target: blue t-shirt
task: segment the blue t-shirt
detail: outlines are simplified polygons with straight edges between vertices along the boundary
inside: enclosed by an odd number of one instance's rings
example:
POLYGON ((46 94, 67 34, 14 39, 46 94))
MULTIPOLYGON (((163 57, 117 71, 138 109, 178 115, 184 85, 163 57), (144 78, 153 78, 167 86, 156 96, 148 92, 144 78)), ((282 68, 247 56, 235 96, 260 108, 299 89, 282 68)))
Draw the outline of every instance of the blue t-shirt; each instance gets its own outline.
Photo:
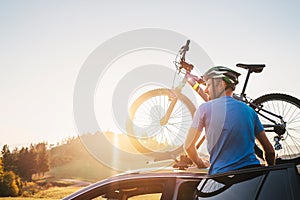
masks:
POLYGON ((254 150, 255 140, 255 136, 259 133, 264 130, 263 126, 254 110, 244 103, 228 96, 224 96, 200 105, 196 112, 193 122, 192 127, 201 131, 205 129, 207 141, 207 146, 210 157, 210 165, 209 174, 213 174, 235 170, 249 165, 260 164, 259 160, 256 157, 254 150))

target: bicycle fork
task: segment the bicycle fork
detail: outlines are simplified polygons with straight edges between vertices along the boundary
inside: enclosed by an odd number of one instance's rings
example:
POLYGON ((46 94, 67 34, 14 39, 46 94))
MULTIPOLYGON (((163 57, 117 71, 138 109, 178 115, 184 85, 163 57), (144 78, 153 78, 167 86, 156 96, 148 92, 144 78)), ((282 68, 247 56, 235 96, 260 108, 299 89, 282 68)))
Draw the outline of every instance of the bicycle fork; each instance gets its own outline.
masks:
POLYGON ((167 110, 165 115, 160 119, 160 125, 163 126, 167 124, 169 120, 175 106, 177 102, 178 98, 176 93, 181 93, 181 89, 185 86, 186 82, 186 80, 182 80, 180 84, 174 89, 174 93, 172 90, 169 90, 170 94, 171 94, 169 98, 169 102, 170 100, 171 102, 167 110))
POLYGON ((160 121, 160 125, 163 126, 167 124, 173 110, 177 102, 177 97, 175 96, 173 97, 171 97, 170 100, 171 101, 170 105, 167 110, 166 115, 165 113, 164 117, 162 117, 160 121))

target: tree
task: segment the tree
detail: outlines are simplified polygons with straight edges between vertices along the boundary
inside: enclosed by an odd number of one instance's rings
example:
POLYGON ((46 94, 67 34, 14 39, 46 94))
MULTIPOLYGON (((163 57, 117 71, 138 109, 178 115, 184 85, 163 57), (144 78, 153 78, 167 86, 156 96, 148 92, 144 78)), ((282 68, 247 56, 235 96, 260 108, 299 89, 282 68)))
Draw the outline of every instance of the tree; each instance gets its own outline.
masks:
POLYGON ((3 167, 2 158, 0 158, 0 177, 3 177, 3 173, 4 173, 3 167))
POLYGON ((21 194, 22 183, 20 178, 12 171, 10 170, 16 170, 17 168, 16 162, 17 160, 17 152, 15 149, 13 153, 10 152, 8 145, 4 145, 4 146, 1 152, 2 153, 2 157, 0 160, 0 196, 17 196, 21 194))
POLYGON ((1 177, 0 178, 0 196, 5 197, 12 196, 14 197, 19 195, 21 190, 21 186, 22 186, 20 179, 11 171, 7 172, 4 172, 3 176, 1 177))
POLYGON ((23 181, 32 181, 32 176, 35 172, 36 174, 36 155, 35 153, 28 150, 28 148, 24 148, 24 146, 19 152, 17 168, 18 169, 17 171, 18 175, 22 178, 23 181))
POLYGON ((17 170, 17 156, 16 152, 12 153, 11 152, 9 149, 8 145, 6 145, 8 144, 4 145, 2 151, 1 150, 2 155, 2 159, 3 169, 5 171, 12 171, 16 172, 17 170))
POLYGON ((49 171, 49 159, 46 147, 47 144, 45 143, 40 143, 36 145, 37 159, 37 172, 40 176, 42 174, 44 177, 44 173, 48 171, 49 171))
POLYGON ((27 166, 30 168, 30 172, 33 174, 37 173, 38 172, 37 168, 38 170, 38 165, 37 167, 38 161, 38 157, 37 153, 36 146, 35 147, 32 143, 30 146, 29 154, 29 158, 31 161, 31 163, 27 166))

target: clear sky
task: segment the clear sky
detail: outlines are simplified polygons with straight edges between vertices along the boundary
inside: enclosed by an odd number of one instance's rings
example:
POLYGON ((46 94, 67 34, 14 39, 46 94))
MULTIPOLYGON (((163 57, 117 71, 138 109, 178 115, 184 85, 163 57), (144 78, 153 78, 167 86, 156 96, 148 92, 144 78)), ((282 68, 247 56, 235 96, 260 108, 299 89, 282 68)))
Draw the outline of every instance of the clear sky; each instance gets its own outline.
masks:
MULTIPOLYGON (((229 0, 225 1, 177 0, 164 1, 154 0, 148 1, 144 0, 126 1, 77 0, 25 1, 18 0, 7 1, 1 0, 0 6, 0 145, 8 144, 12 146, 19 145, 27 145, 33 142, 47 141, 51 143, 55 143, 69 136, 76 135, 73 113, 73 95, 76 79, 83 64, 92 51, 109 39, 123 32, 150 27, 171 30, 187 36, 196 42, 204 49, 215 64, 234 67, 237 62, 253 63, 265 63, 267 67, 262 74, 253 76, 250 82, 249 95, 257 97, 268 92, 281 92, 300 97, 299 71, 300 33, 300 2, 296 0, 237 1, 229 0)), ((113 126, 106 129, 114 129, 113 126)))

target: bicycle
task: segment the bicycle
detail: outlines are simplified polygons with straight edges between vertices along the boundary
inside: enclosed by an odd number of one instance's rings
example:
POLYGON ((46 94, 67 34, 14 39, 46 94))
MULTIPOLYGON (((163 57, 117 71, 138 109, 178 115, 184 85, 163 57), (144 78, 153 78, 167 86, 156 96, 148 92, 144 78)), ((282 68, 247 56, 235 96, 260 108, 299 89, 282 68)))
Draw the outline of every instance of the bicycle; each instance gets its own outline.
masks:
MULTIPOLYGON (((131 136, 130 140, 134 147, 140 152, 155 158, 156 160, 173 158, 183 152, 182 146, 186 135, 191 124, 196 109, 194 105, 181 91, 187 82, 195 89, 200 87, 204 81, 191 73, 194 66, 185 61, 185 56, 189 48, 189 39, 186 44, 179 51, 175 59, 176 74, 184 74, 184 78, 176 87, 168 88, 162 88, 151 90, 141 95, 134 101, 129 109, 129 119, 126 126, 127 133, 131 136)), ((245 91, 247 87, 249 78, 252 73, 258 73, 262 72, 265 66, 264 64, 239 64, 235 66, 248 70, 241 94, 234 94, 234 98, 244 102, 251 107, 257 112, 269 139, 273 145, 276 153, 277 163, 288 162, 292 161, 300 164, 300 100, 290 95, 279 93, 274 93, 266 94, 254 100, 246 95, 245 91)), ((256 144, 255 151, 258 157, 263 158, 261 148, 256 144)), ((198 149, 205 139, 204 135, 197 144, 198 149)), ((207 101, 205 95, 198 91, 203 100, 207 101)))

